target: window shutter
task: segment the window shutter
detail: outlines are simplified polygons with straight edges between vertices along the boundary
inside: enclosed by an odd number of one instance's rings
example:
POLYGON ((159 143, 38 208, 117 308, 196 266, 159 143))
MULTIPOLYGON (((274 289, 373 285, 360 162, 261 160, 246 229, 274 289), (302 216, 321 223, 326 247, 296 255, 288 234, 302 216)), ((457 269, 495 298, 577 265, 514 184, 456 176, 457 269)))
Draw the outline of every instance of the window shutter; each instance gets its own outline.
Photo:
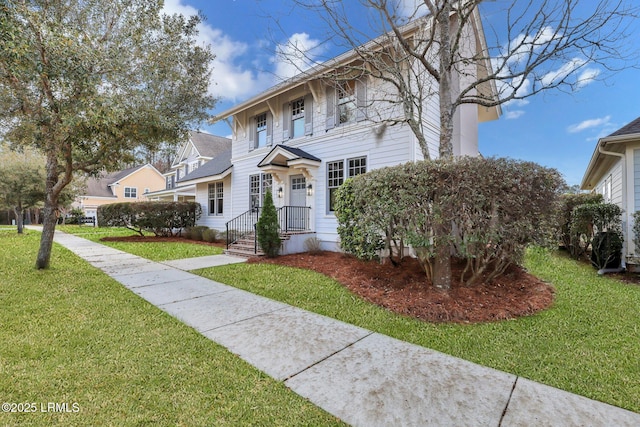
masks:
POLYGON ((304 99, 304 103, 305 125, 304 134, 307 136, 313 134, 313 97, 311 94, 307 94, 304 99))
POLYGON ((334 128, 336 122, 335 117, 336 113, 335 108, 335 87, 329 86, 326 90, 326 104, 327 108, 326 115, 326 130, 334 128))
POLYGON ((256 119, 257 118, 253 117, 249 120, 248 133, 249 147, 249 151, 251 151, 255 149, 256 129, 256 119))
POLYGON ((265 114, 267 115, 266 119, 267 119, 266 140, 266 144, 267 146, 271 146, 273 142, 272 132, 273 130, 273 117, 270 111, 269 111, 265 114))
POLYGON ((367 112, 366 111, 367 104, 366 89, 366 83, 360 80, 356 80, 356 104, 357 108, 356 115, 356 121, 361 121, 366 119, 367 112))
POLYGON ((287 102, 283 104, 282 110, 283 124, 283 136, 282 138, 283 142, 289 140, 290 138, 291 111, 291 104, 287 102))

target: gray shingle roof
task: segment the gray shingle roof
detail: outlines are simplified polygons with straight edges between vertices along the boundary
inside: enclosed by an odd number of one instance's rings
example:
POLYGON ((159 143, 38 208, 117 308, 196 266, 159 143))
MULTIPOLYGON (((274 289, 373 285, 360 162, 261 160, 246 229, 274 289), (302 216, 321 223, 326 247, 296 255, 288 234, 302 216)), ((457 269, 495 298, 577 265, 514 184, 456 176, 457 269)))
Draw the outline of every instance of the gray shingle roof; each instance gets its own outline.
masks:
POLYGON ((231 148, 231 139, 214 135, 198 131, 190 131, 189 134, 191 140, 201 156, 206 157, 213 158, 226 151, 231 148))
POLYGON ((115 197, 109 187, 109 185, 114 183, 144 167, 146 165, 142 165, 120 171, 108 173, 102 172, 98 177, 91 177, 87 179, 85 196, 103 197, 115 197))
POLYGON ((640 133, 640 117, 639 117, 628 124, 609 135, 610 137, 613 136, 617 136, 635 134, 640 133))
POLYGON ((230 147, 227 151, 220 153, 215 157, 194 171, 177 181, 181 183, 202 178, 219 175, 223 173, 232 167, 231 158, 231 150, 230 147))

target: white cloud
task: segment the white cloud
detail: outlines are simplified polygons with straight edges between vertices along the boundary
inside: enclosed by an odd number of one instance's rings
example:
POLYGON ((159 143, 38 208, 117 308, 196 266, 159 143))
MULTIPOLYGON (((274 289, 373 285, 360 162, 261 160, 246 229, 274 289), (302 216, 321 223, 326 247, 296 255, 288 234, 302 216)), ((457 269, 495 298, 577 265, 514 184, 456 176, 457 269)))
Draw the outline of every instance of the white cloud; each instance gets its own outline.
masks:
POLYGON ((567 78, 570 75, 575 72, 586 64, 586 60, 578 58, 573 58, 568 62, 562 65, 559 69, 551 71, 542 76, 541 82, 544 86, 548 86, 567 78))
POLYGON ((577 84, 578 88, 582 88, 582 87, 586 86, 596 80, 596 79, 600 74, 600 70, 592 68, 589 68, 582 71, 582 73, 578 76, 577 80, 577 84))
POLYGON ((536 35, 530 35, 520 34, 515 38, 509 42, 508 47, 503 53, 502 56, 507 59, 507 63, 514 65, 527 60, 532 55, 537 51, 553 40, 560 36, 550 27, 549 26, 541 28, 536 35))
POLYGON ((406 18, 414 18, 425 15, 429 12, 427 7, 425 5, 423 0, 397 0, 397 10, 401 17, 406 18))
POLYGON ((510 120, 517 119, 526 113, 525 112, 524 110, 515 110, 513 111, 507 111, 505 114, 505 119, 510 120))
POLYGON ((295 33, 285 42, 276 46, 276 53, 273 59, 275 66, 275 74, 277 78, 284 80, 289 78, 311 67, 316 64, 316 59, 324 52, 324 48, 321 44, 321 40, 313 39, 306 33, 295 33))
MULTIPOLYGON (((270 74, 264 71, 249 70, 238 64, 237 59, 247 52, 250 47, 246 44, 232 39, 220 30, 212 27, 205 22, 198 25, 199 34, 196 41, 200 44, 210 45, 212 51, 216 57, 212 64, 212 73, 209 91, 212 95, 235 101, 246 98, 267 88, 274 83, 273 78, 270 74)), ((196 15, 198 11, 194 7, 183 4, 181 0, 166 0, 164 5, 163 12, 169 14, 182 14, 186 16, 196 15)))
POLYGON ((611 116, 605 116, 605 117, 593 119, 585 120, 577 124, 574 124, 568 127, 567 130, 569 133, 577 133, 592 128, 605 126, 609 124, 611 116))

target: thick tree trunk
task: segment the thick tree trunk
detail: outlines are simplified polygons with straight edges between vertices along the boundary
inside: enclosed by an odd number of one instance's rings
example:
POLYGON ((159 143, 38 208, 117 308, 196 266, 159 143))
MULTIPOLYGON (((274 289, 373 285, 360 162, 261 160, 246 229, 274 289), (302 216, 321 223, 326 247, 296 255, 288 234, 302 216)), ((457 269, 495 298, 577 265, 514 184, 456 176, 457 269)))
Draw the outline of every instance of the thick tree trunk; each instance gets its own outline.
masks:
POLYGON ((55 228, 57 221, 56 211, 57 207, 57 201, 52 201, 48 194, 47 197, 43 213, 43 228, 38 255, 37 254, 36 268, 41 269, 45 269, 49 267, 55 228))
MULTIPOLYGON (((451 268, 451 259, 452 247, 451 236, 453 231, 451 223, 446 201, 440 200, 440 192, 436 191, 434 199, 434 205, 442 208, 442 212, 434 212, 437 219, 435 220, 434 227, 435 258, 433 266, 433 285, 437 288, 447 290, 451 288, 452 273, 451 268)), ((445 179, 441 179, 439 185, 448 185, 445 179)))
POLYGON ((43 226, 39 250, 36 261, 36 269, 45 269, 49 267, 55 229, 57 222, 57 212, 60 193, 66 184, 65 182, 59 182, 58 167, 58 163, 55 152, 47 152, 46 172, 45 201, 42 218, 43 226))

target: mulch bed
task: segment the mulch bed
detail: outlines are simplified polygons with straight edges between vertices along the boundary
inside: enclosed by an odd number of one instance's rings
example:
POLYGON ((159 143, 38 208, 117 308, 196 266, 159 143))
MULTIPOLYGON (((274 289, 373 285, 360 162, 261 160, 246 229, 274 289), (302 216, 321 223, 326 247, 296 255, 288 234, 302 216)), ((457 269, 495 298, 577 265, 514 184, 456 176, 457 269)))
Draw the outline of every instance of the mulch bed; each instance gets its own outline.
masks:
POLYGON ((271 263, 313 270, 333 278, 345 286, 352 292, 368 301, 400 314, 431 322, 477 323, 504 320, 530 315, 547 308, 554 302, 554 288, 518 267, 512 267, 502 276, 488 283, 467 287, 457 281, 465 264, 454 262, 453 269, 454 284, 449 291, 439 290, 428 284, 424 273, 417 260, 407 257, 399 267, 388 264, 382 265, 377 262, 363 262, 351 256, 332 252, 322 252, 317 254, 298 254, 282 256, 275 258, 251 258, 249 262, 271 263))

